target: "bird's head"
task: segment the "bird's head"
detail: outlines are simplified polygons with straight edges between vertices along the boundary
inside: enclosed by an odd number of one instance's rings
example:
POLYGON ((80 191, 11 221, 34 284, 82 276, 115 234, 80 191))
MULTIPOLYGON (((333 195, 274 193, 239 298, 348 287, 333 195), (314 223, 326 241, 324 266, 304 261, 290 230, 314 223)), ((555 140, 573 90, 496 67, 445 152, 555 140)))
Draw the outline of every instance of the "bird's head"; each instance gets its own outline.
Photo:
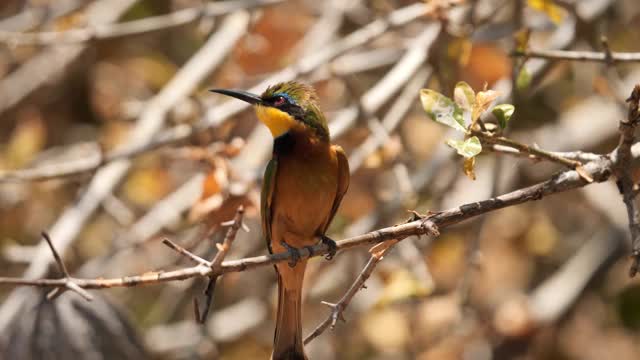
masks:
POLYGON ((313 131, 316 136, 328 140, 329 134, 326 120, 318 106, 315 90, 311 86, 292 81, 281 83, 268 87, 260 96, 240 90, 214 89, 210 91, 233 97, 254 105, 259 120, 267 126, 275 138, 288 132, 294 128, 305 128, 313 131))

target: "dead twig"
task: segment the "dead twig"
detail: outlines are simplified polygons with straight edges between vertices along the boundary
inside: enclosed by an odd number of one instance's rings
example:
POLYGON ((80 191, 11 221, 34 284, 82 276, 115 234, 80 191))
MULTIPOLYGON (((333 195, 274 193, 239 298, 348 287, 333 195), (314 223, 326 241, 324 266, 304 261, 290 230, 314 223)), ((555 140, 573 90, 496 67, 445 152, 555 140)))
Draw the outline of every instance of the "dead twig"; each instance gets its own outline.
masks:
MULTIPOLYGON (((222 243, 216 245, 218 251, 209 265, 213 273, 219 272, 223 261, 231 247, 232 243, 235 239, 240 228, 244 228, 242 219, 244 215, 244 207, 241 205, 237 210, 233 220, 229 225, 228 223, 229 228, 222 243)), ((204 291, 205 299, 206 299, 204 309, 200 312, 197 299, 194 302, 194 313, 197 314, 196 319, 199 323, 204 323, 209 312, 218 275, 209 276, 209 280, 207 286, 204 291)))
POLYGON ((583 165, 580 161, 563 157, 557 153, 547 151, 534 146, 527 145, 511 139, 501 136, 497 136, 481 131, 473 131, 473 134, 479 137, 483 141, 490 144, 507 146, 517 150, 522 153, 527 154, 542 159, 557 163, 577 171, 583 178, 589 182, 594 181, 587 173, 583 171, 583 165))
MULTIPOLYGON (((346 309, 357 292, 362 289, 366 289, 365 283, 371 275, 377 265, 383 258, 398 242, 395 238, 387 241, 379 243, 371 248, 369 251, 371 255, 367 263, 350 287, 337 303, 333 303, 322 301, 322 303, 330 308, 331 312, 328 317, 315 328, 313 332, 308 335, 304 340, 305 345, 320 335, 329 327, 333 330, 338 320, 346 322, 343 314, 346 309)), ((428 235, 435 237, 440 235, 436 225, 428 220, 424 222, 421 218, 423 228, 426 229, 428 235)), ((413 213, 417 216, 417 213, 413 213)))
POLYGON ((56 298, 61 295, 64 291, 69 290, 75 292, 81 296, 86 300, 89 301, 93 300, 93 296, 84 289, 75 283, 61 257, 54 246, 49 236, 46 232, 42 232, 42 236, 46 241, 60 270, 64 277, 64 284, 54 289, 47 294, 47 299, 52 300, 56 298))
POLYGON ((616 52, 606 51, 602 52, 586 51, 577 51, 541 49, 527 49, 529 50, 521 51, 517 50, 512 52, 511 56, 515 57, 532 58, 538 58, 550 60, 588 61, 597 62, 602 62, 608 64, 613 64, 617 62, 636 62, 640 61, 640 53, 636 52, 616 52))

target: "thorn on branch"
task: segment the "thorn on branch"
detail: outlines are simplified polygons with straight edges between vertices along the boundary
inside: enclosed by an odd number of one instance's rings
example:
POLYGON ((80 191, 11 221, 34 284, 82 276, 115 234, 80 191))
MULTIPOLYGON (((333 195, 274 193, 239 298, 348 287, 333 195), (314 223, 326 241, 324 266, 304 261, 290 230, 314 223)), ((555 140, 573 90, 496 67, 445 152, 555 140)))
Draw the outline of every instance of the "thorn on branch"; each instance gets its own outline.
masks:
POLYGON ((204 265, 208 267, 212 265, 210 262, 194 254, 188 250, 172 241, 167 238, 161 240, 163 244, 180 254, 199 264, 204 265))
POLYGON ((53 300, 59 296, 67 290, 70 290, 78 294, 86 300, 89 301, 93 300, 93 296, 87 291, 75 283, 64 263, 61 257, 55 248, 48 233, 44 232, 40 233, 47 243, 52 253, 57 264, 59 269, 65 278, 64 287, 57 287, 51 291, 47 295, 47 300, 53 300))
POLYGON ((338 320, 343 321, 341 322, 346 322, 346 320, 343 315, 344 305, 340 303, 336 303, 336 304, 324 301, 320 302, 330 308, 331 308, 331 316, 330 314, 331 321, 330 326, 333 331, 338 320))

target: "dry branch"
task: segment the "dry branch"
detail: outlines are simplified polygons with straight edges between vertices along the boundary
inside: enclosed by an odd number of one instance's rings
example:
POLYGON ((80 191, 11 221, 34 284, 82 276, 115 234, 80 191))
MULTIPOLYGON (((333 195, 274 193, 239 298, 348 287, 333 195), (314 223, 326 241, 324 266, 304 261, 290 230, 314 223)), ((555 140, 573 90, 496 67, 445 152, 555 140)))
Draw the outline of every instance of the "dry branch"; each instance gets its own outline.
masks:
MULTIPOLYGON (((514 205, 541 199, 546 196, 582 187, 589 184, 573 169, 558 174, 549 180, 493 198, 463 205, 429 215, 424 219, 417 220, 404 224, 384 228, 336 242, 339 250, 375 244, 392 239, 401 240, 409 236, 429 234, 432 228, 442 229, 476 216, 514 205)), ((110 279, 74 279, 81 288, 92 289, 145 285, 204 276, 216 276, 231 272, 238 272, 290 260, 287 252, 223 262, 217 271, 208 266, 201 265, 170 271, 161 271, 110 279)), ((613 162, 608 158, 584 164, 585 170, 598 182, 606 181, 611 177, 613 162)), ((39 286, 48 287, 64 285, 61 279, 28 279, 4 277, 0 279, 0 284, 39 286)), ((305 257, 314 257, 327 254, 329 250, 326 245, 321 243, 310 248, 300 249, 300 256, 305 257)))
MULTIPOLYGON (((214 273, 220 270, 222 262, 231 248, 231 246, 237 235, 239 229, 243 227, 244 207, 241 205, 237 210, 234 218, 229 225, 229 228, 222 243, 216 245, 218 251, 209 265, 209 266, 214 273)), ((205 299, 206 299, 204 309, 200 312, 197 299, 194 300, 194 312, 196 315, 196 320, 201 323, 204 323, 208 315, 213 298, 214 291, 218 276, 213 274, 209 279, 207 286, 204 291, 205 299)))
POLYGON ((631 52, 627 53, 623 52, 604 52, 582 51, 552 50, 542 50, 544 49, 534 50, 530 49, 523 51, 514 51, 511 55, 515 57, 534 58, 538 58, 550 60, 588 61, 611 63, 620 62, 636 62, 640 61, 640 53, 636 52, 631 52))

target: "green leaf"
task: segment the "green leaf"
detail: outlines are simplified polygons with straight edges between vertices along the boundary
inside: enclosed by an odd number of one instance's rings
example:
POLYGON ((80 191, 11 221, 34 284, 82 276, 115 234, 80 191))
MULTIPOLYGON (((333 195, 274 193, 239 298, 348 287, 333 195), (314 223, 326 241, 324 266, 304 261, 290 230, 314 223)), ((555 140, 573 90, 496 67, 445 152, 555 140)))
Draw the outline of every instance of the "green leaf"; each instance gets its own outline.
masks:
POLYGON ((463 110, 451 99, 435 91, 428 89, 422 89, 420 92, 420 99, 424 110, 431 119, 435 121, 446 125, 462 132, 466 132, 465 123, 463 119, 463 110))
POLYGON ((462 81, 456 84, 454 91, 454 99, 456 103, 463 111, 463 117, 465 126, 468 126, 472 121, 471 115, 476 103, 476 96, 474 90, 466 82, 462 81))
POLYGON ((522 67, 522 68, 518 75, 516 82, 516 86, 518 90, 523 90, 529 87, 529 86, 531 82, 532 78, 531 74, 527 71, 525 67, 522 67))
POLYGON ((467 159, 471 158, 479 154, 482 150, 481 144, 479 139, 475 135, 463 141, 450 139, 446 141, 446 144, 457 150, 457 153, 467 159))
POLYGON ((504 129, 507 125, 508 120, 509 121, 515 110, 514 106, 510 104, 499 104, 493 108, 492 112, 494 116, 498 119, 500 127, 504 129))

